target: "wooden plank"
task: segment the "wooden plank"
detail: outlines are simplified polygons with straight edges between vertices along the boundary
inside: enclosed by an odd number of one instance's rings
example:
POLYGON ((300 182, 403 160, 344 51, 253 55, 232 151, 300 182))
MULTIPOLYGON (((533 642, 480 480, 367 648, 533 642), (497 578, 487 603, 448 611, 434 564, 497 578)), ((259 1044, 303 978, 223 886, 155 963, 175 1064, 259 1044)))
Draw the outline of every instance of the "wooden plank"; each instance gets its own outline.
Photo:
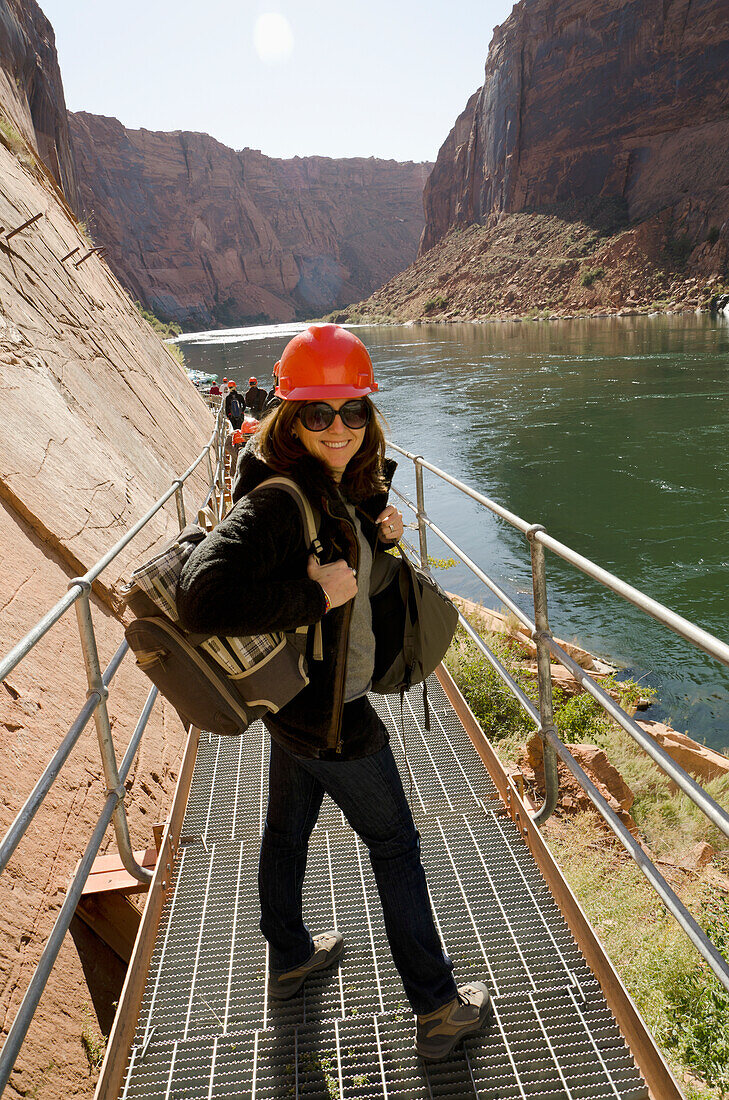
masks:
MULTIPOLYGON (((105 892, 138 893, 147 891, 149 884, 140 882, 125 869, 118 853, 98 857, 95 861, 83 890, 82 896, 97 894, 105 892)), ((149 848, 143 851, 134 851, 136 862, 145 867, 154 868, 157 860, 157 848, 149 848)))
POLYGON ((654 1100, 684 1100, 679 1087, 622 981, 614 969, 586 915, 561 872, 531 816, 464 698, 447 670, 442 664, 436 671, 437 677, 465 730, 484 763, 510 815, 523 835, 540 870, 585 959, 596 978, 654 1100))
POLYGON ((160 918, 171 879, 171 870, 177 854, 179 837, 193 775, 200 730, 192 727, 189 734, 168 825, 165 832, 156 868, 125 981, 94 1096, 96 1100, 118 1100, 128 1060, 129 1050, 134 1034, 160 918))
POLYGON ((126 963, 130 961, 141 920, 141 911, 122 893, 103 893, 82 897, 76 909, 76 914, 126 963))

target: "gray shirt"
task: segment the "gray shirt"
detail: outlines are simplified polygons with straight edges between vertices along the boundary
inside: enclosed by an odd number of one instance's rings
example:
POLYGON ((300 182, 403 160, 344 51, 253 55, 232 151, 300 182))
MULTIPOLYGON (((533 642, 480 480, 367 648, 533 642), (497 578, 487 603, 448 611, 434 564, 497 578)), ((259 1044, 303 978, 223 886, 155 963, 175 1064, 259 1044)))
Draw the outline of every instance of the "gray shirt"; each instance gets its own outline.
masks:
POLYGON ((372 618, 369 594, 372 559, 372 552, 368 543, 362 532, 361 524, 355 513, 354 506, 347 504, 347 509, 355 525, 359 547, 359 566, 357 577, 358 590, 354 600, 350 622, 344 701, 349 702, 366 694, 370 688, 374 668, 375 640, 372 628, 372 618))

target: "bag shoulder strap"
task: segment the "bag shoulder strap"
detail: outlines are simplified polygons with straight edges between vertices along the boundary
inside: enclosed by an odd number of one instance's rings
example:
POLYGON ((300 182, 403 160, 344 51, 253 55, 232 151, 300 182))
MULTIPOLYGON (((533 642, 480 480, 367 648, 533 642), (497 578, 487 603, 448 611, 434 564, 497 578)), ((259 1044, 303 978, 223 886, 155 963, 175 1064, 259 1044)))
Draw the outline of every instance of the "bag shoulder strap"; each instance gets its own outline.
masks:
MULTIPOLYGON (((312 548, 317 560, 323 551, 318 535, 319 520, 308 498, 301 488, 290 478, 281 475, 268 478, 250 491, 249 495, 263 488, 273 487, 282 489, 290 495, 298 504, 302 517, 308 547, 312 548)), ((314 627, 314 637, 313 656, 315 660, 323 660, 323 646, 321 622, 317 622, 314 627)), ((296 629, 295 633, 306 634, 310 628, 305 626, 296 629)))
POLYGON ((314 548, 314 552, 317 556, 323 552, 318 537, 319 518, 308 498, 300 487, 291 479, 282 475, 268 478, 250 491, 249 495, 261 489, 271 487, 281 488, 291 496, 297 503, 301 513, 308 545, 314 548))

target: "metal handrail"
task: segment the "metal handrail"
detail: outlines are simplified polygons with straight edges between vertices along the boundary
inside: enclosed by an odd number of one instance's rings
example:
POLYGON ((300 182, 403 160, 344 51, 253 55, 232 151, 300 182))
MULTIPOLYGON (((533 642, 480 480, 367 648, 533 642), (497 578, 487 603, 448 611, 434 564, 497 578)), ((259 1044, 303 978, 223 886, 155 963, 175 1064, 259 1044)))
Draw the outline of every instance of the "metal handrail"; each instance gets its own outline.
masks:
POLYGON ((552 712, 551 660, 552 656, 571 672, 575 679, 663 770, 719 830, 729 837, 729 814, 567 654, 551 634, 547 617, 547 597, 544 547, 550 550, 698 647, 729 666, 729 646, 545 533, 544 526, 530 523, 425 460, 387 440, 388 447, 415 463, 417 504, 396 489, 392 491, 416 516, 420 540, 420 563, 427 569, 427 530, 431 531, 490 589, 527 629, 537 648, 537 676, 539 691, 539 713, 477 632, 460 613, 458 617, 472 639, 533 722, 541 738, 545 771, 545 801, 533 818, 537 825, 546 820, 558 802, 557 756, 564 762, 600 813, 723 986, 729 991, 729 965, 707 936, 559 738, 552 712), (426 515, 424 500, 423 468, 430 471, 522 532, 529 542, 534 595, 534 621, 426 515))
MULTIPOLYGON (((7 1037, 0 1053, 0 1095, 7 1083, 35 1012, 75 912, 94 861, 119 801, 117 791, 108 791, 105 803, 70 886, 7 1037)), ((158 693, 156 686, 150 692, 119 770, 120 784, 126 780, 158 693)))
POLYGON ((94 859, 100 847, 109 824, 113 820, 120 855, 125 868, 140 881, 148 883, 152 877, 149 869, 138 865, 132 851, 124 803, 125 783, 158 694, 156 687, 150 691, 121 764, 118 768, 106 703, 110 685, 129 648, 126 641, 122 642, 103 674, 100 668, 90 602, 93 583, 103 571, 175 494, 179 527, 186 526, 183 486, 207 455, 212 486, 206 500, 214 498, 220 515, 224 506, 224 436, 226 421, 222 404, 217 411, 215 428, 208 442, 194 462, 108 552, 82 576, 71 580, 68 591, 0 662, 0 683, 26 657, 51 628, 73 606, 76 610, 89 687, 86 701, 2 840, 0 844, 0 869, 2 873, 91 717, 95 719, 106 785, 106 801, 0 1054, 0 1094, 5 1087, 73 916, 94 859), (210 450, 215 450, 215 469, 210 462, 210 450))
MULTIPOLYGON (((55 780, 60 773, 62 767, 89 721, 101 698, 99 693, 93 692, 88 697, 61 744, 52 757, 0 844, 0 874, 4 870, 10 858, 55 780)), ((129 647, 125 639, 118 648, 102 677, 104 685, 108 687, 129 647)))
MULTIPOLYGON (((711 798, 703 788, 645 731, 562 649, 547 631, 544 635, 544 642, 554 656, 596 700, 633 738, 723 833, 729 837, 729 814, 711 798)), ((540 634, 535 624, 484 571, 479 568, 462 549, 424 514, 422 519, 427 529, 432 530, 459 558, 513 613, 526 628, 533 639, 540 634)), ((394 488, 394 493, 409 507, 414 510, 415 505, 394 488)))
MULTIPOLYGON (((536 540, 578 569, 643 611, 697 647, 729 666, 729 645, 658 602, 547 534, 546 529, 540 526, 534 536, 536 540)), ((476 501, 526 535, 535 525, 531 524, 419 456, 411 453, 388 441, 388 446, 400 454, 416 463, 416 467, 428 470, 476 501)))

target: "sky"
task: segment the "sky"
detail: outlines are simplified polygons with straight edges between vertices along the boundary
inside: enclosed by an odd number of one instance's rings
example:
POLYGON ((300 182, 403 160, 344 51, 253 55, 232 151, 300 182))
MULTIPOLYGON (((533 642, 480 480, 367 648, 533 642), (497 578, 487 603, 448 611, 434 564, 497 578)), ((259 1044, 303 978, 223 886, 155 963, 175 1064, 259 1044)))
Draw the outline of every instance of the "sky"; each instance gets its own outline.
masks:
POLYGON ((274 157, 317 155, 336 157, 371 156, 401 160, 433 160, 472 92, 481 85, 493 28, 504 21, 512 9, 512 0, 279 0, 115 0, 38 0, 54 29, 68 109, 117 117, 128 128, 202 131, 234 149, 254 148, 274 157))

